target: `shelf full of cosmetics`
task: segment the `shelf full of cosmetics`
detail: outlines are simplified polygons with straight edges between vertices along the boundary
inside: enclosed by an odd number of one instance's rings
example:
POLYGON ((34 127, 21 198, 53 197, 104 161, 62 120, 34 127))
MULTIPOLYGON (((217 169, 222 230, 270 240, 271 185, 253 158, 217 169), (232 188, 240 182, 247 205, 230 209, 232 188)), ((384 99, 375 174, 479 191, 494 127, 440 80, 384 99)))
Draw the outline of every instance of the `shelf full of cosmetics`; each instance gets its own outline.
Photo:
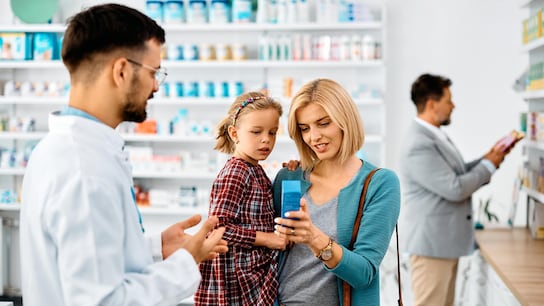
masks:
MULTIPOLYGON (((531 52, 539 48, 544 45, 543 28, 544 30, 543 17, 543 12, 544 8, 540 8, 533 11, 529 17, 523 21, 523 51, 531 52)), ((526 91, 532 91, 544 89, 544 61, 540 60, 531 60, 529 68, 526 83, 526 91)))

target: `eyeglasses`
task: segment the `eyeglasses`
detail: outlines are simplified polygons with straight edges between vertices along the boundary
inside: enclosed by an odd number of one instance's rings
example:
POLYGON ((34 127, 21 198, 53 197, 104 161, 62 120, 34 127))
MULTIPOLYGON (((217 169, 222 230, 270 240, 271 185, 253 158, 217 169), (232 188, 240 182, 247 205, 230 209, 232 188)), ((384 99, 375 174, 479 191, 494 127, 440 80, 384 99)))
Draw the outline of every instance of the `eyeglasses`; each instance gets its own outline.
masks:
POLYGON ((165 80, 168 74, 166 70, 167 69, 163 67, 158 69, 148 65, 135 61, 131 59, 127 58, 127 61, 131 63, 141 67, 155 72, 154 76, 156 81, 158 82, 158 85, 161 85, 165 80))

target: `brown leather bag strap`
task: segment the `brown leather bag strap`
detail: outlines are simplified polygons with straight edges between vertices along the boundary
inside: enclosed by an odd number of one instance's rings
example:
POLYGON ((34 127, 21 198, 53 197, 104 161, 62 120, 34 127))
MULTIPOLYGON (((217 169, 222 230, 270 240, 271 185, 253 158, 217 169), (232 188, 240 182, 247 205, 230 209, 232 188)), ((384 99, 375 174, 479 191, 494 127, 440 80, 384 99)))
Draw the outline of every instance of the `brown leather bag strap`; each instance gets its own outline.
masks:
MULTIPOLYGON (((380 168, 374 169, 368 174, 363 186, 363 190, 360 198, 358 211, 356 217, 349 247, 348 249, 352 250, 359 230, 361 220, 363 214, 364 204, 366 197, 368 186, 372 177, 380 168)), ((401 285, 400 264, 399 240, 398 237, 398 225, 395 226, 396 238, 397 260, 397 270, 398 292, 399 297, 398 300, 398 306, 403 306, 401 285)), ((351 306, 351 287, 346 281, 342 281, 343 302, 343 306, 351 306)))
POLYGON ((395 227, 396 237, 396 241, 397 261, 397 271, 398 291, 398 296, 399 294, 398 301, 398 306, 403 306, 402 295, 401 279, 400 264, 400 255, 399 246, 398 229, 398 225, 397 223, 395 227))
MULTIPOLYGON (((355 220, 350 243, 348 249, 352 249, 358 233, 363 213, 367 190, 370 183, 372 176, 381 168, 375 168, 368 174, 366 178, 364 183, 362 193, 359 202, 358 211, 355 220)), ((343 306, 351 306, 351 286, 345 281, 342 282, 343 300, 343 306)))
POLYGON ((359 203, 358 211, 355 220, 350 243, 348 249, 352 249, 356 239, 359 229, 362 217, 363 216, 364 204, 366 198, 366 194, 372 177, 380 168, 375 168, 368 174, 366 178, 364 183, 362 192, 359 203))

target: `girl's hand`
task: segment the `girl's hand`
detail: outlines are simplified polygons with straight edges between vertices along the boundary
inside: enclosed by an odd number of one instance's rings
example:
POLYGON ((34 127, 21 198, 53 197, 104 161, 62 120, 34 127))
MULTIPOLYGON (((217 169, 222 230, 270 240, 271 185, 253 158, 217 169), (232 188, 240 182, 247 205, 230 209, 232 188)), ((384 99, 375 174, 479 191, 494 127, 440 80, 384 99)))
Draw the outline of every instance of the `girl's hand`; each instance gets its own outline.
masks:
POLYGON ((275 250, 285 250, 287 245, 289 241, 284 237, 281 237, 272 232, 262 232, 258 231, 256 234, 256 237, 254 245, 257 246, 262 246, 275 250))

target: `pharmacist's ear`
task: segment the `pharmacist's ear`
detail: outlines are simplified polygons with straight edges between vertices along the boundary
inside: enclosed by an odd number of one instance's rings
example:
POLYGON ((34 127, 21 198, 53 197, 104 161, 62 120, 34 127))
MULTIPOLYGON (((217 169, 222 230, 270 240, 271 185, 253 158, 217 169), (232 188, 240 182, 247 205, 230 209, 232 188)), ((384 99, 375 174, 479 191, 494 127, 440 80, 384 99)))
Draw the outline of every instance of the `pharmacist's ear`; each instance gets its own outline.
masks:
POLYGON ((228 128, 228 133, 230 138, 236 143, 238 143, 237 133, 237 129, 233 126, 231 124, 228 128))
POLYGON ((111 72, 113 81, 117 87, 124 86, 122 85, 127 83, 127 82, 130 71, 129 67, 130 63, 124 58, 117 58, 113 63, 111 72))

